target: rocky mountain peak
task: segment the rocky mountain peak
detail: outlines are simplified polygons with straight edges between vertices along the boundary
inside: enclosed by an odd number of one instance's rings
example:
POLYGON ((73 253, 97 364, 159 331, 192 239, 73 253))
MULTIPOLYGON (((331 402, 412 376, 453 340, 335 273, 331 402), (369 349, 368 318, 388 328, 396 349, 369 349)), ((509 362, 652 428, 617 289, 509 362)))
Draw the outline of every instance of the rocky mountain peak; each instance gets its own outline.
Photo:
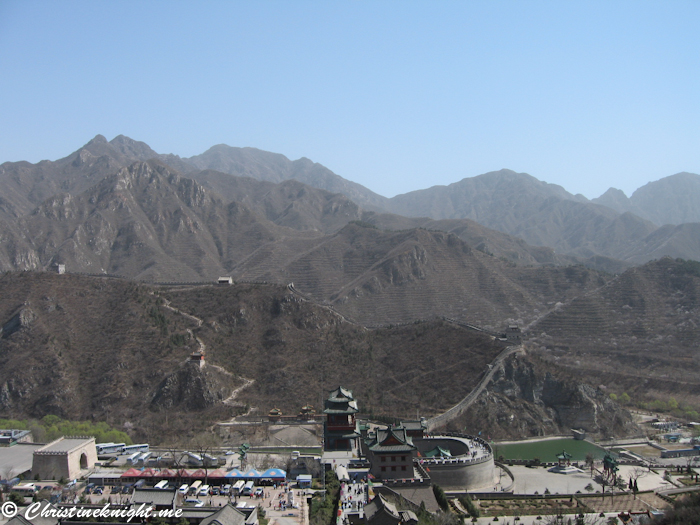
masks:
POLYGON ((97 134, 94 138, 89 141, 85 146, 87 146, 99 144, 106 144, 108 143, 107 138, 100 134, 97 134))
POLYGON ((144 161, 158 157, 158 153, 153 150, 145 143, 140 141, 136 141, 124 135, 119 135, 113 139, 108 143, 111 145, 122 154, 128 157, 144 161))
POLYGON ((631 204, 629 199, 623 191, 619 189, 611 187, 601 196, 592 200, 593 203, 603 205, 621 213, 628 212, 631 208, 631 204))

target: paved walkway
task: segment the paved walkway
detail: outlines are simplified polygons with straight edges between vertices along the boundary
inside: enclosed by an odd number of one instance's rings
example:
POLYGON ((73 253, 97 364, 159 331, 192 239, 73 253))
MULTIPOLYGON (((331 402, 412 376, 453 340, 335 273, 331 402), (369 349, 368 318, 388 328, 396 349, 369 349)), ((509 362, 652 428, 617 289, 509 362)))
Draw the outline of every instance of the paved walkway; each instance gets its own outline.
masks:
POLYGON ((359 483, 341 483, 341 487, 339 507, 339 515, 337 519, 337 524, 340 525, 347 522, 347 515, 351 513, 358 513, 360 518, 364 518, 364 507, 367 502, 367 487, 366 483, 361 482, 359 483))
MULTIPOLYGON (((601 486, 593 480, 588 469, 572 474, 561 474, 550 472, 545 467, 530 468, 523 466, 516 465, 507 468, 512 472, 515 479, 513 490, 514 494, 544 494, 548 489, 551 494, 574 494, 578 491, 584 494, 590 493, 585 489, 590 483, 593 487, 593 492, 602 490, 601 486)), ((620 465, 619 476, 626 481, 631 477, 637 478, 637 483, 640 491, 663 490, 674 488, 670 483, 663 479, 663 475, 645 471, 640 475, 638 467, 627 465, 620 465)), ((502 474, 501 481, 504 486, 509 484, 510 478, 502 474)))

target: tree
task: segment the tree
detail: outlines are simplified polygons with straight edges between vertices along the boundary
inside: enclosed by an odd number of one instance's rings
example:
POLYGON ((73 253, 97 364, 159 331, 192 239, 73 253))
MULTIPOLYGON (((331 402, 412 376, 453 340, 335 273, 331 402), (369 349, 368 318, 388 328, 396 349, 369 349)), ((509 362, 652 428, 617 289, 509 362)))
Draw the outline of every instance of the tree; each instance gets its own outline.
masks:
POLYGON ((638 479, 647 475, 648 471, 641 466, 633 468, 630 474, 630 479, 629 488, 633 493, 635 499, 638 492, 638 486, 637 481, 638 479))
POLYGON ((594 456, 591 452, 587 452, 585 460, 585 464, 590 468, 591 472, 591 477, 592 479, 593 475, 595 460, 594 456))
POLYGON ((24 497, 19 494, 15 492, 11 492, 9 496, 9 501, 14 503, 19 506, 24 505, 24 497))
POLYGON ((193 447, 197 454, 201 457, 202 467, 205 471, 205 484, 208 484, 208 470, 209 468, 218 466, 218 464, 214 465, 213 462, 210 458, 215 447, 216 447, 220 444, 217 436, 212 433, 207 432, 203 432, 192 440, 193 447))
POLYGON ((441 509, 445 512, 449 512, 449 503, 446 495, 443 489, 439 485, 433 484, 433 491, 437 502, 441 509))

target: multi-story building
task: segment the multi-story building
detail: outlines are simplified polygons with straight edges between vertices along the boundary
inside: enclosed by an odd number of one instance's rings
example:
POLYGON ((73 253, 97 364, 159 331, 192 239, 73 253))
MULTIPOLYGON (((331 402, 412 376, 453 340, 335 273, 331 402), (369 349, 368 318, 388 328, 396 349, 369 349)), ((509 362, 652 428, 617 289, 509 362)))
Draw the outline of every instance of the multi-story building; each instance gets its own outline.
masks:
POLYGON ((357 455, 360 435, 356 415, 358 411, 357 401, 353 397, 352 392, 339 386, 339 387, 331 392, 324 404, 324 412, 326 419, 324 426, 324 451, 347 451, 357 455))

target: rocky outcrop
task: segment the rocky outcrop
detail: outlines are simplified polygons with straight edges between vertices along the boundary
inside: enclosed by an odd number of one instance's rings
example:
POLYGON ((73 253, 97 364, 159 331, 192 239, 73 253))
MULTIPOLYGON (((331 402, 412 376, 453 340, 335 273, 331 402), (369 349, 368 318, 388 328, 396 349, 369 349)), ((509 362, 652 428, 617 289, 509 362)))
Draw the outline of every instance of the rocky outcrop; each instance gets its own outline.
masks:
POLYGON ((151 406, 154 410, 176 407, 181 410, 192 411, 205 409, 221 403, 227 399, 236 385, 236 381, 229 375, 217 368, 209 366, 202 368, 196 365, 187 363, 164 379, 157 388, 151 402, 151 406))
POLYGON ((8 320, 0 329, 0 337, 4 338, 8 337, 22 328, 27 326, 36 319, 36 315, 29 307, 24 307, 8 320))
POLYGON ((502 362, 484 391, 466 414, 467 420, 453 423, 456 429, 460 424, 487 430, 491 437, 510 438, 568 433, 572 428, 585 430, 587 433, 606 437, 612 435, 620 436, 636 434, 640 431, 633 421, 630 413, 611 400, 602 390, 579 382, 574 377, 520 354, 511 356, 502 362))

